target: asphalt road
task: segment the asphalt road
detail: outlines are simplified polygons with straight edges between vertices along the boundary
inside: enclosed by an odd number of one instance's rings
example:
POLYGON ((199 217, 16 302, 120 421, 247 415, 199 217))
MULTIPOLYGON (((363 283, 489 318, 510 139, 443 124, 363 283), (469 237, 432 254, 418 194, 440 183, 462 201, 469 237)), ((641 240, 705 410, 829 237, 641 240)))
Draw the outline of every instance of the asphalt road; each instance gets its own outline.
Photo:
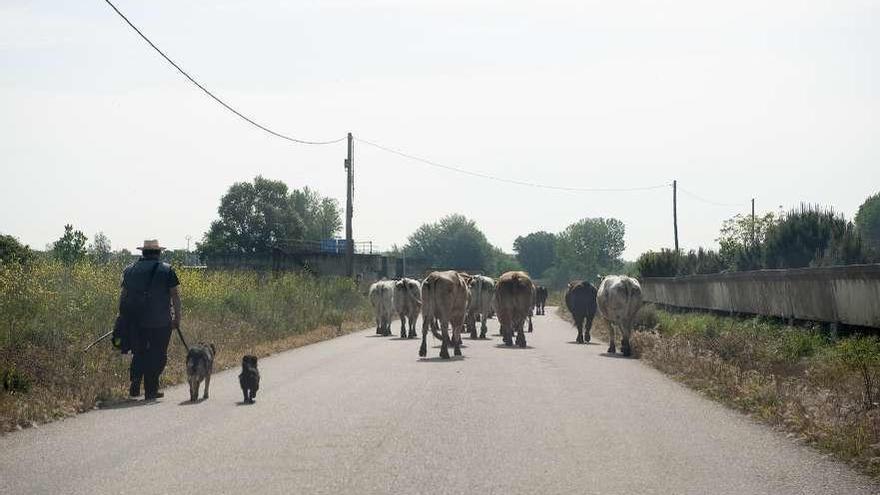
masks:
MULTIPOLYGON (((46 493, 285 493, 368 494, 372 493, 525 494, 880 494, 879 487, 846 467, 735 412, 703 398, 636 360, 603 356, 605 345, 575 345, 573 328, 549 312, 537 318, 526 349, 500 348, 497 335, 486 341, 465 340, 464 359, 439 361, 435 346, 424 361, 417 357, 419 341, 372 336, 372 329, 260 360, 263 384, 256 405, 241 405, 236 370, 215 375, 210 400, 190 405, 185 387, 170 388, 161 402, 98 411, 0 438, 0 494, 46 493)), ((497 324, 492 320, 489 334, 497 334, 497 324)))

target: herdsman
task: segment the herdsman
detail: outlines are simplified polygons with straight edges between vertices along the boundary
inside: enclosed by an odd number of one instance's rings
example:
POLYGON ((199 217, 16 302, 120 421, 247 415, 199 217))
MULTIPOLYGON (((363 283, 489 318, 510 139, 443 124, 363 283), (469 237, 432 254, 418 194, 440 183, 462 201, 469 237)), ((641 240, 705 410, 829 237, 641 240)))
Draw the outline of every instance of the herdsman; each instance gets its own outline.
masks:
POLYGON ((178 276, 169 264, 161 262, 160 255, 164 249, 157 240, 145 240, 143 246, 136 248, 142 251, 142 257, 124 270, 120 300, 120 313, 125 319, 131 341, 132 358, 130 370, 130 396, 135 397, 140 396, 140 386, 143 379, 145 400, 153 400, 164 396, 158 390, 160 377, 167 363, 167 350, 173 329, 179 329, 181 313, 178 276))

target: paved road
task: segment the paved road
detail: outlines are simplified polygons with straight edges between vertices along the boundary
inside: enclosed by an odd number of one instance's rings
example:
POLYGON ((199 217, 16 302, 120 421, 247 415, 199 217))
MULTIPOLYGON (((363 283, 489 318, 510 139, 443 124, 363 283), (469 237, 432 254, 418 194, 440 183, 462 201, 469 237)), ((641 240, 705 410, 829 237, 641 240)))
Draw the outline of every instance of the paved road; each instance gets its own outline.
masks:
MULTIPOLYGON (((261 360, 263 386, 255 406, 241 406, 236 371, 215 375, 211 400, 193 405, 186 404, 187 392, 183 387, 171 388, 161 402, 96 412, 0 438, 0 493, 231 493, 368 494, 372 493, 525 494, 855 494, 878 493, 878 487, 844 466, 697 395, 637 361, 603 356, 604 346, 571 344, 576 332, 550 312, 538 318, 527 349, 498 348, 499 340, 465 341, 463 360, 439 361, 436 347, 425 361, 417 359, 418 341, 376 337, 365 331, 261 360)), ((498 332, 493 320, 490 334, 498 332)))

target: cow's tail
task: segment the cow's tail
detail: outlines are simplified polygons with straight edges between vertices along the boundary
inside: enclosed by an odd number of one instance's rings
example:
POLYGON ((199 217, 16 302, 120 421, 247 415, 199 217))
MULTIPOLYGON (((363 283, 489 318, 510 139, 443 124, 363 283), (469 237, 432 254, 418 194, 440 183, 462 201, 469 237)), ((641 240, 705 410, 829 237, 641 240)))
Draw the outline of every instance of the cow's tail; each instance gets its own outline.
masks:
POLYGON ((431 316, 432 320, 429 327, 433 336, 442 342, 442 335, 438 328, 435 328, 436 317, 437 307, 437 289, 436 280, 433 280, 434 284, 431 291, 432 304, 432 314, 431 316))

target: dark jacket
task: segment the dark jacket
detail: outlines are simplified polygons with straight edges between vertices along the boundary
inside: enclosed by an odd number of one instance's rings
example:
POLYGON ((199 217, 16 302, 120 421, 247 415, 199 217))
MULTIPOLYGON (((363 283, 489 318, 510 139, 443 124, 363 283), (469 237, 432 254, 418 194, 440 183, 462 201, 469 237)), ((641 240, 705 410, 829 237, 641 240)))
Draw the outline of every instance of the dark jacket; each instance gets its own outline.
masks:
POLYGON ((179 281, 177 275, 171 266, 158 260, 141 258, 135 263, 126 268, 123 275, 122 287, 126 289, 127 294, 148 289, 149 295, 149 305, 139 321, 130 323, 142 328, 151 328, 170 327, 171 321, 170 300, 171 302, 170 289, 179 285, 179 281), (157 267, 150 283, 150 279, 153 266, 157 267))

